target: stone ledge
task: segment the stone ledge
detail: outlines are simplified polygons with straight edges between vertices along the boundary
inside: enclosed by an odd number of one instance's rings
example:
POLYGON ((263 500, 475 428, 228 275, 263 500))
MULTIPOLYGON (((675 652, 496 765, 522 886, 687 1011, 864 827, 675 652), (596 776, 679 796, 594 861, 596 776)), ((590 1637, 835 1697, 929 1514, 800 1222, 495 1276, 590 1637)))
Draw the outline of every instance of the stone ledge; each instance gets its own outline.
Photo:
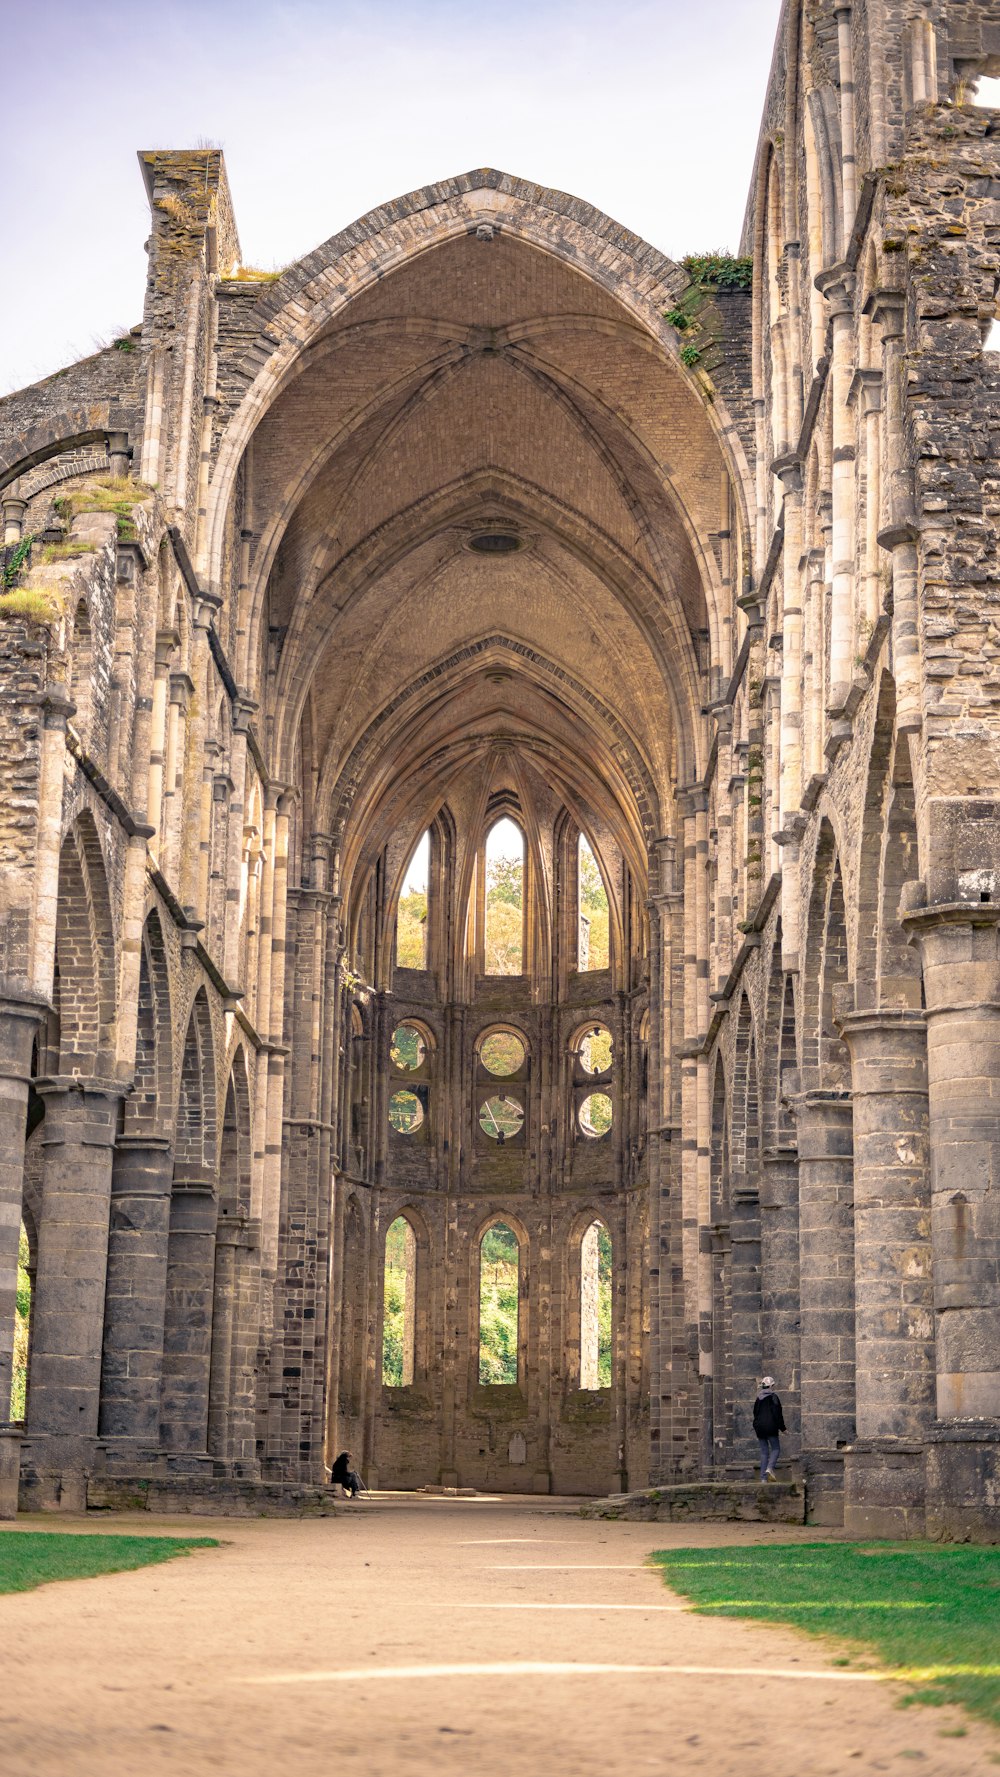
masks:
POLYGON ((86 1501, 88 1511, 145 1511, 158 1514, 280 1518, 333 1517, 336 1511, 334 1488, 222 1478, 94 1476, 88 1479, 86 1501))
POLYGON ((803 1524, 805 1520, 805 1494, 800 1484, 779 1482, 771 1484, 744 1483, 693 1482, 643 1490, 592 1501, 578 1510, 582 1518, 639 1522, 652 1521, 674 1522, 716 1520, 803 1524))

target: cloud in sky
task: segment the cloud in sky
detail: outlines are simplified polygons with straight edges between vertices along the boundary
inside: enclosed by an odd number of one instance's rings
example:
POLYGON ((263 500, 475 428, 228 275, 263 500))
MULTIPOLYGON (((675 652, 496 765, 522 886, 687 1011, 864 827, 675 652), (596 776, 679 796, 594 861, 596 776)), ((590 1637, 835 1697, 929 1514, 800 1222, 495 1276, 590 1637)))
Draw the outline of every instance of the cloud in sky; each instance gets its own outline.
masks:
POLYGON ((149 213, 134 151, 211 141, 224 147, 245 261, 271 267, 295 259, 379 202, 472 166, 491 165, 583 197, 671 254, 737 244, 754 156, 780 0, 514 0, 502 6, 469 0, 164 0, 138 7, 118 0, 37 0, 9 11, 5 23, 5 276, 0 283, 0 390, 16 389, 83 355, 141 316, 149 213))

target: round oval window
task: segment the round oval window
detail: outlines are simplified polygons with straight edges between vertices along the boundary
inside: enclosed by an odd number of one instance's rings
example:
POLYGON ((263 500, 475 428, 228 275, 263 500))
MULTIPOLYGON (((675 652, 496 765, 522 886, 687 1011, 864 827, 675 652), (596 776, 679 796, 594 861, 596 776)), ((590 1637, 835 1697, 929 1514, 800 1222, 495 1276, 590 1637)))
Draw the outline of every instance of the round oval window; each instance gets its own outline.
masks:
POLYGON ((610 1069, 612 1062, 612 1034, 606 1026, 596 1026, 585 1035, 580 1043, 578 1052, 581 1066, 588 1075, 603 1074, 610 1069))
POLYGON ((611 1129, 613 1117, 612 1101, 609 1095, 597 1092, 589 1094, 580 1104, 578 1116, 581 1131, 587 1138, 596 1139, 607 1134, 611 1129))
POLYGON ((507 1031, 498 1031, 486 1036, 480 1045, 479 1054, 483 1066, 491 1074, 498 1077, 510 1077, 522 1067, 525 1059, 525 1045, 515 1033, 507 1031))
POLYGON ((390 1055, 393 1065, 403 1071, 416 1071, 423 1063, 426 1053, 426 1042, 418 1027, 409 1023, 402 1023, 394 1030, 391 1041, 390 1055))
POLYGON ((398 1133, 407 1135, 416 1131, 423 1122, 424 1114, 423 1107, 418 1096, 413 1092, 401 1089, 390 1096, 388 1111, 390 1124, 398 1133))
POLYGON ((480 1126, 485 1134, 501 1145, 521 1131, 524 1120, 524 1111, 517 1101, 505 1095, 497 1095, 484 1102, 479 1113, 480 1126))

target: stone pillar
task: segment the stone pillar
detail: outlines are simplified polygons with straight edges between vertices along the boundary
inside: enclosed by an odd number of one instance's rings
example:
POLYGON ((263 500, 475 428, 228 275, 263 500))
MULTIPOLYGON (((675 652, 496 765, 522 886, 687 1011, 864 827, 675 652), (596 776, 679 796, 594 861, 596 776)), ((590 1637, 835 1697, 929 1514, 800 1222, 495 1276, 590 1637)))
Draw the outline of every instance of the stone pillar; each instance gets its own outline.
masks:
POLYGON ((130 452, 127 432, 108 432, 107 440, 109 474, 113 477, 124 478, 130 474, 130 452))
POLYGON ((185 1456, 208 1461, 207 1453, 217 1210, 213 1176, 205 1171, 186 1167, 183 1176, 174 1176, 170 1206, 161 1405, 161 1444, 183 1462, 185 1456))
POLYGON ((111 1205, 99 1430, 102 1438, 122 1442, 118 1452, 125 1460, 158 1448, 167 1272, 167 1258, 173 1160, 167 1138, 139 1133, 119 1137, 112 1166, 111 1205))
POLYGON ((924 1534, 924 1442, 934 1411, 935 1355, 928 1157, 927 1042, 924 1015, 917 1009, 854 1011, 839 1021, 851 1055, 854 1115, 854 1155, 857 1439, 845 1455, 845 1528, 855 1534, 892 1537, 924 1534))
POLYGON ((995 903, 935 905, 904 914, 904 923, 921 947, 926 1007, 931 1183, 931 1221, 936 1321, 936 1396, 939 1425, 932 1434, 927 1459, 927 1534, 1000 1535, 1000 1212, 1000 1116, 1000 908, 995 903))
POLYGON ((796 1454, 800 1438, 800 1280, 798 1156, 794 1151, 780 1148, 763 1153, 760 1171, 761 1270, 761 1373, 774 1375, 782 1402, 790 1446, 796 1454))
POLYGON ((98 1430, 112 1163, 123 1087, 113 1082, 59 1076, 36 1082, 44 1101, 42 1198, 33 1315, 31 1378, 28 1406, 28 1434, 32 1466, 40 1474, 59 1477, 55 1502, 80 1510, 85 1505, 85 1475, 92 1463, 98 1430))
POLYGON ((23 1181, 31 1050, 43 1008, 41 1001, 6 995, 0 1002, 0 1424, 9 1417, 12 1377, 19 1239, 22 1210, 23 1181))
POLYGON ((23 523, 28 501, 13 496, 12 488, 8 488, 6 496, 2 502, 3 542, 5 547, 14 548, 20 542, 23 530, 23 523))
POLYGON ((848 1091, 816 1090, 801 1094, 792 1102, 798 1130, 802 1446, 810 1522, 836 1524, 843 1520, 843 1448, 853 1440, 855 1429, 854 1367, 855 1359, 852 1104, 848 1091))
POLYGON ((848 702, 854 673, 855 631, 854 591, 856 494, 855 481, 855 418, 847 402, 853 377, 854 334, 853 273, 842 263, 820 274, 816 281, 828 301, 832 325, 832 346, 830 380, 833 403, 832 525, 832 584, 829 669, 826 707, 831 714, 840 716, 848 702))
POLYGON ((256 1323, 259 1307, 259 1225, 242 1214, 220 1217, 217 1227, 215 1253, 215 1292, 212 1331, 208 1427, 208 1449, 213 1458, 233 1466, 234 1471, 244 1476, 256 1472, 255 1435, 255 1379, 256 1323))

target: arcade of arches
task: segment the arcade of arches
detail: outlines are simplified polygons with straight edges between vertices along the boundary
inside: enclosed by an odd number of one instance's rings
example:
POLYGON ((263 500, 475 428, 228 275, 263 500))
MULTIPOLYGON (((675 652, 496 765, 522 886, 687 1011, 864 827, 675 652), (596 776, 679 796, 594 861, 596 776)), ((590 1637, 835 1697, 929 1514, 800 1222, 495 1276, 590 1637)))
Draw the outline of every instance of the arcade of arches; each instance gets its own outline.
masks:
POLYGON ((317 1488, 345 1446, 373 1483, 589 1493, 752 1473, 751 1398, 762 1371, 776 1376, 811 1519, 869 1532, 995 1535, 1000 1527, 1000 633, 996 625, 1000 363, 989 339, 1000 273, 1000 115, 976 104, 976 81, 1000 71, 1000 15, 987 3, 791 0, 783 7, 740 261, 682 267, 576 199, 483 169, 384 204, 275 278, 243 267, 223 161, 217 150, 141 154, 152 222, 143 322, 103 353, 0 403, 6 592, 0 600, 0 1396, 26 1502, 54 1505, 122 1499, 138 1477, 203 1489, 317 1488))

